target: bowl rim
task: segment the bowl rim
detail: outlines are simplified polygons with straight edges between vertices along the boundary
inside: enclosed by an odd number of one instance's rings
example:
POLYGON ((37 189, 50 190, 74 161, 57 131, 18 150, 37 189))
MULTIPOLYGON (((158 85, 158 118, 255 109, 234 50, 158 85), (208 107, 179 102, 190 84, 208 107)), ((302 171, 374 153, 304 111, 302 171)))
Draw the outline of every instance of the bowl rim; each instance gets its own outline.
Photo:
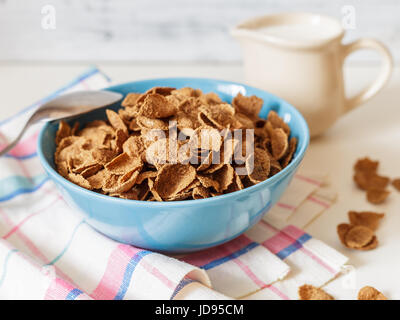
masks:
POLYGON ((220 83, 226 85, 237 85, 249 89, 263 92, 278 100, 285 102, 286 106, 300 119, 300 123, 301 128, 304 133, 304 138, 300 145, 300 148, 295 158, 293 158, 289 165, 273 176, 255 185, 236 191, 230 193, 208 198, 191 200, 169 201, 157 202, 159 201, 151 201, 135 200, 113 197, 95 192, 76 185, 60 175, 49 163, 46 159, 43 152, 42 147, 45 133, 50 125, 60 120, 45 123, 40 130, 37 142, 37 151, 39 159, 46 172, 61 184, 65 184, 71 188, 77 191, 99 199, 108 201, 123 205, 132 204, 146 207, 147 206, 155 208, 190 206, 195 203, 210 204, 219 202, 243 195, 252 191, 256 191, 265 187, 273 184, 277 181, 285 177, 299 165, 304 156, 310 140, 309 129, 306 121, 299 111, 293 106, 285 100, 264 90, 251 86, 237 82, 224 80, 196 77, 165 77, 163 78, 153 78, 121 83, 101 89, 104 90, 113 91, 122 86, 146 82, 169 81, 194 81, 220 83))

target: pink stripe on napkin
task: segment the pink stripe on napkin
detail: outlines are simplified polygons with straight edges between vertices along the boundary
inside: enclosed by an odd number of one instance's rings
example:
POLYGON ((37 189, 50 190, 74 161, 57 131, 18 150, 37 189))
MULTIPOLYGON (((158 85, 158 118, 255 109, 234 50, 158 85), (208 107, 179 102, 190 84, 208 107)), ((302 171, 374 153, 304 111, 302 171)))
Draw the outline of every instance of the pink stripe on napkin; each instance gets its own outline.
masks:
POLYGON ((312 184, 319 186, 321 185, 321 182, 313 179, 309 177, 304 176, 297 173, 295 176, 295 178, 299 179, 312 184))
POLYGON ((225 244, 216 247, 201 251, 190 254, 179 259, 193 265, 201 267, 210 263, 214 261, 225 257, 244 248, 252 242, 247 236, 241 235, 235 239, 225 244))
POLYGON ((55 278, 51 283, 47 291, 46 292, 44 299, 47 300, 65 300, 68 294, 74 287, 66 281, 60 278, 55 278))
POLYGON ((95 290, 92 292, 91 297, 95 299, 102 300, 107 300, 114 299, 122 283, 127 265, 135 254, 142 250, 123 244, 119 244, 114 250, 111 254, 108 260, 107 266, 103 276, 95 290))
MULTIPOLYGON (((8 154, 9 154, 16 157, 22 157, 31 155, 35 153, 36 151, 36 144, 38 136, 38 132, 35 132, 35 133, 28 137, 20 141, 8 154)), ((0 144, 0 150, 2 150, 9 144, 5 143, 1 143, 3 144, 0 144)))

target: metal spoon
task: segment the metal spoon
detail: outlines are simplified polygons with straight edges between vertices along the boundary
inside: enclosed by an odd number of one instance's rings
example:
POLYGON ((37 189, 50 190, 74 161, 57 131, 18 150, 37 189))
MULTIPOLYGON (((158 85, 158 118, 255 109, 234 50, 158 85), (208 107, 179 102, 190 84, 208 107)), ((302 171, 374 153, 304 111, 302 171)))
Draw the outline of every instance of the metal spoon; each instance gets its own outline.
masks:
POLYGON ((96 109, 110 105, 122 99, 123 95, 122 94, 108 91, 79 91, 66 94, 53 99, 42 105, 32 114, 16 138, 6 147, 0 151, 0 156, 4 155, 16 145, 30 125, 41 121, 49 121, 65 119, 86 113, 96 109))

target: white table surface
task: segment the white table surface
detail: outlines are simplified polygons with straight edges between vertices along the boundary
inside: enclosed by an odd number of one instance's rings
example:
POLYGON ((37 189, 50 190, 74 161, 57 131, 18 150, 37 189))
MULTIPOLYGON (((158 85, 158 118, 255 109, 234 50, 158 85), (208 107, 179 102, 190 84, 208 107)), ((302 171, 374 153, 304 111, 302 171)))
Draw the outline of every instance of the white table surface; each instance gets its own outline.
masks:
MULTIPOLYGON (((338 202, 306 228, 307 232, 325 242, 350 258, 349 262, 356 270, 347 276, 338 278, 326 286, 326 290, 339 299, 354 299, 360 287, 370 285, 379 289, 391 299, 400 299, 400 192, 393 189, 387 203, 377 206, 369 204, 365 199, 365 193, 357 189, 352 180, 352 167, 356 159, 365 156, 381 160, 380 173, 392 177, 400 177, 400 67, 396 67, 394 74, 388 86, 377 96, 363 106, 344 116, 323 136, 312 141, 302 165, 304 170, 326 172, 330 174, 332 186, 338 191, 338 202), (378 249, 365 252, 346 249, 340 244, 336 232, 337 223, 347 222, 347 214, 349 210, 369 210, 386 213, 386 217, 377 232, 379 243, 378 249)), ((87 69, 87 64, 4 64, 0 65, 0 121, 53 91, 87 69)), ((216 78, 243 82, 242 70, 240 65, 147 64, 99 64, 100 68, 117 83, 138 79, 171 76, 191 76, 216 78)), ((354 92, 374 77, 377 71, 377 66, 361 65, 353 65, 346 68, 350 92, 354 92)))

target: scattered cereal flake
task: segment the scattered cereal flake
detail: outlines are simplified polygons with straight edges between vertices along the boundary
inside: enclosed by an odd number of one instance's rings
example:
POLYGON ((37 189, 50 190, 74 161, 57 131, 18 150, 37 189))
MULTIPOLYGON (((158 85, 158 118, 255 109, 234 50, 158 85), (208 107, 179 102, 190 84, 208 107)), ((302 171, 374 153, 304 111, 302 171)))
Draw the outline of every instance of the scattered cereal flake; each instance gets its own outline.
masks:
POLYGON ((107 117, 110 123, 115 130, 121 129, 126 135, 129 135, 128 130, 124 122, 118 114, 114 111, 110 109, 107 109, 106 112, 107 117))
POLYGON ((394 179, 392 182, 392 184, 399 192, 400 190, 400 178, 396 178, 398 179, 394 179))
POLYGON ((190 165, 174 164, 166 164, 160 169, 154 185, 154 190, 159 194, 161 198, 165 199, 171 197, 175 195, 188 186, 196 177, 196 171, 194 167, 190 165))
POLYGON ((366 286, 362 288, 361 288, 359 292, 358 293, 358 300, 388 300, 386 296, 384 296, 381 292, 374 288, 370 286, 366 286))
POLYGON ((240 93, 238 93, 236 97, 233 99, 232 104, 235 109, 237 112, 242 113, 246 115, 252 119, 257 119, 259 113, 261 109, 263 104, 263 100, 260 98, 253 95, 253 96, 248 97, 244 96, 240 93))
POLYGON ((338 225, 337 230, 339 237, 340 241, 347 247, 352 249, 363 250, 363 251, 367 250, 371 250, 377 247, 378 243, 377 237, 374 234, 372 230, 364 226, 360 225, 352 225, 343 223, 343 224, 338 225))
POLYGON ((171 104, 163 95, 156 93, 148 94, 145 99, 142 105, 140 110, 140 114, 148 118, 166 118, 171 116, 175 114, 176 110, 175 105, 171 104))
POLYGON ((379 225, 380 220, 384 217, 384 213, 367 212, 363 212, 349 211, 348 214, 349 220, 352 225, 361 225, 366 227, 374 231, 376 231, 379 225))
POLYGON ((378 241, 376 236, 374 235, 371 241, 366 245, 360 248, 359 249, 359 250, 366 251, 374 249, 378 246, 378 241))
POLYGON ((122 100, 121 106, 126 107, 130 107, 135 106, 138 100, 141 96, 143 94, 139 93, 131 93, 127 94, 123 101, 122 100))
POLYGON ((286 124, 283 120, 275 111, 271 110, 268 115, 268 120, 271 124, 274 129, 276 128, 280 128, 284 130, 284 131, 289 137, 290 133, 290 128, 287 123, 286 124))
POLYGON ((369 164, 369 166, 365 163, 371 163, 362 161, 358 163, 364 163, 364 165, 357 165, 354 167, 363 168, 356 170, 353 178, 355 182, 360 189, 367 190, 373 189, 380 190, 384 190, 391 180, 387 177, 379 176, 376 172, 376 168, 377 166, 369 164))
POLYGON ((287 153, 288 149, 288 139, 287 135, 284 131, 284 130, 280 128, 275 128, 277 129, 273 129, 271 137, 271 143, 272 155, 276 160, 280 160, 287 153))
POLYGON ((367 172, 361 171, 356 171, 353 177, 353 179, 358 187, 363 190, 368 190, 369 184, 369 177, 371 174, 367 172))
POLYGON ((355 171, 361 171, 376 172, 379 165, 379 161, 373 161, 367 157, 360 159, 355 163, 354 168, 355 171))
POLYGON ((64 121, 60 121, 58 130, 56 133, 56 137, 55 141, 57 145, 61 142, 61 140, 67 137, 72 135, 71 131, 71 127, 64 121))
POLYGON ((119 175, 124 174, 133 170, 140 170, 143 165, 142 161, 137 157, 131 157, 126 153, 122 153, 116 157, 104 166, 110 173, 119 175))
POLYGON ((344 238, 346 245, 350 248, 359 249, 367 245, 373 240, 374 234, 372 230, 364 226, 358 225, 354 226, 352 226, 345 235, 345 240, 344 238))
POLYGON ((269 175, 270 171, 270 162, 271 164, 270 158, 268 154, 265 150, 259 148, 255 148, 254 153, 247 158, 246 163, 246 167, 248 174, 249 179, 255 184, 263 181, 267 179, 269 175))
POLYGON ((337 226, 337 231, 339 238, 343 245, 347 246, 345 239, 345 236, 350 229, 351 229, 351 225, 346 223, 342 223, 337 226))
POLYGON ((377 189, 369 189, 368 191, 367 189, 367 194, 366 196, 368 201, 373 204, 380 204, 384 202, 390 193, 389 191, 377 189))
POLYGON ((368 189, 376 189, 380 190, 385 189, 388 185, 390 181, 391 180, 387 177, 385 177, 374 174, 369 178, 368 185, 369 183, 368 189))
POLYGON ((299 286, 298 293, 301 301, 302 300, 334 300, 334 298, 330 295, 320 288, 315 287, 315 286, 305 284, 300 287, 299 286))

